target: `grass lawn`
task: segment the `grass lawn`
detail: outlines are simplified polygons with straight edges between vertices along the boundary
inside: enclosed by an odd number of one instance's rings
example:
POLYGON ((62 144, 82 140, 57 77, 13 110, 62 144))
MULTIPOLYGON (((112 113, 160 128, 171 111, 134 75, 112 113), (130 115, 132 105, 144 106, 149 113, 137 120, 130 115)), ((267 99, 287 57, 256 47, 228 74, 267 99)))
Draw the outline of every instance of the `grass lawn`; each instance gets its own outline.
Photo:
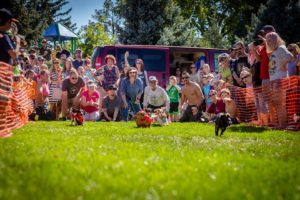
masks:
POLYGON ((54 199, 78 200, 83 199, 186 199, 285 199, 300 199, 300 133, 276 131, 242 125, 230 127, 223 137, 214 137, 214 125, 191 123, 174 123, 167 127, 152 127, 148 129, 137 129, 134 122, 126 123, 87 123, 82 127, 71 127, 67 125, 71 122, 35 122, 14 131, 13 137, 0 140, 0 199, 14 200, 23 199, 37 200, 54 199))

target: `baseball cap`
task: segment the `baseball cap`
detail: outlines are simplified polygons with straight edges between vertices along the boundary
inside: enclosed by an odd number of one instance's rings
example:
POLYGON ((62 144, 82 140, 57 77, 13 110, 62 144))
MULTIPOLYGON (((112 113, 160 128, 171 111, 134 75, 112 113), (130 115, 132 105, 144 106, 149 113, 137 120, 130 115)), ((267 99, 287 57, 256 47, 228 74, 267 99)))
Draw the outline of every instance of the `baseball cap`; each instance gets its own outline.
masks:
POLYGON ((154 76, 150 76, 149 79, 149 81, 157 81, 157 78, 154 76))
POLYGON ((42 43, 47 43, 47 41, 48 40, 44 39, 43 38, 42 43))
POLYGON ((7 21, 11 20, 15 22, 20 22, 16 19, 15 19, 10 11, 4 8, 0 9, 0 25, 4 25, 7 21))
POLYGON ((117 87, 116 86, 112 84, 113 85, 109 85, 108 87, 108 90, 117 90, 117 87))

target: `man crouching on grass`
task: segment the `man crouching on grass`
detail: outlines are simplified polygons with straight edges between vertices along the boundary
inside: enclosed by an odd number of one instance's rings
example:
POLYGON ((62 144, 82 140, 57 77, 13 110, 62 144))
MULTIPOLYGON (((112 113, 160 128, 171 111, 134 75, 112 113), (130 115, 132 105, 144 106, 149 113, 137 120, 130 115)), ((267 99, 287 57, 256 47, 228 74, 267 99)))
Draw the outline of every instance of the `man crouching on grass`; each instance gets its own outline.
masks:
POLYGON ((184 86, 182 90, 181 103, 179 104, 183 107, 186 102, 188 105, 183 114, 181 118, 180 117, 180 122, 187 122, 191 121, 192 117, 192 107, 196 106, 199 109, 197 110, 201 110, 201 108, 200 108, 204 99, 204 96, 200 87, 197 83, 190 81, 190 76, 188 72, 183 72, 182 75, 183 83, 184 81, 184 86))
POLYGON ((77 71, 72 69, 70 72, 70 76, 63 81, 62 86, 62 112, 63 116, 62 116, 61 120, 65 121, 68 116, 70 108, 77 109, 81 108, 80 107, 80 101, 82 94, 82 93, 85 89, 85 84, 82 78, 78 76, 78 75, 77 71))

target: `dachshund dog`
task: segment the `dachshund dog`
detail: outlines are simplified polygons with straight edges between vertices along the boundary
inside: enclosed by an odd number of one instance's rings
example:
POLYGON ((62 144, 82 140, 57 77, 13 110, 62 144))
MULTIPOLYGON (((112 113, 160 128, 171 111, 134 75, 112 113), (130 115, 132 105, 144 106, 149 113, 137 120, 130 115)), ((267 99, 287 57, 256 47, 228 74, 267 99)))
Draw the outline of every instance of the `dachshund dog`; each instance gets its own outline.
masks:
POLYGON ((227 113, 221 113, 217 114, 215 121, 215 135, 218 136, 219 129, 221 129, 220 137, 221 136, 222 136, 226 129, 230 124, 230 115, 227 113))
POLYGON ((154 123, 155 123, 161 126, 164 126, 169 124, 169 121, 168 116, 165 109, 155 109, 153 114, 151 116, 152 120, 153 118, 154 123))
POLYGON ((152 120, 150 116, 144 111, 139 111, 136 115, 135 117, 137 126, 138 127, 146 128, 147 126, 149 129, 153 121, 152 120))
POLYGON ((71 119, 71 125, 75 125, 75 126, 79 125, 83 125, 84 119, 83 112, 79 109, 80 110, 72 108, 71 119))

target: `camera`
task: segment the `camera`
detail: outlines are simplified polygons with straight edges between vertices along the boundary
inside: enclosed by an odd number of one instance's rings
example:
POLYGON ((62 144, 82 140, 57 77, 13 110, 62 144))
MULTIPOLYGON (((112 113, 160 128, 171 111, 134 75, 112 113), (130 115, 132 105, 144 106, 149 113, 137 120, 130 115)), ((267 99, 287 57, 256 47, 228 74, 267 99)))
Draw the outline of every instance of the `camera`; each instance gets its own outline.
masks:
POLYGON ((263 42, 263 38, 262 40, 259 36, 264 37, 265 33, 264 30, 262 30, 258 31, 258 33, 256 35, 255 39, 253 43, 255 46, 259 46, 259 45, 263 44, 264 40, 263 42))

